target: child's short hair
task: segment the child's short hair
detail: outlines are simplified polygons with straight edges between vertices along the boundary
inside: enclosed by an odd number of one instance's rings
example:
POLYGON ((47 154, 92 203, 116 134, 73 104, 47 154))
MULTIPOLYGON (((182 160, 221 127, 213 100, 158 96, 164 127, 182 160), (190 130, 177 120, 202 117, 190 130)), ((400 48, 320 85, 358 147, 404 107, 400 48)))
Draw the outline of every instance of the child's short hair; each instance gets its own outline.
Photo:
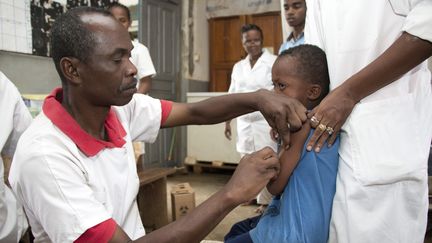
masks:
POLYGON ((311 83, 320 85, 322 90, 320 100, 324 98, 328 94, 330 81, 326 57, 326 55, 324 51, 318 47, 313 45, 307 44, 303 44, 283 51, 278 58, 289 57, 295 58, 298 63, 296 70, 297 75, 301 76, 305 80, 311 83))

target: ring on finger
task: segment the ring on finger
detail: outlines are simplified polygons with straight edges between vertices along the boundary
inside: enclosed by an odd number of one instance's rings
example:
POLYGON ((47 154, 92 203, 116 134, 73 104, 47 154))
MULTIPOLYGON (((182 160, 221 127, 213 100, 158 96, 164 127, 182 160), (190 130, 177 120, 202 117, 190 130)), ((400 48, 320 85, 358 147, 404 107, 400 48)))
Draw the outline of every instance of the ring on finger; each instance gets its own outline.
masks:
POLYGON ((330 135, 332 135, 334 133, 334 129, 332 127, 328 126, 326 129, 326 132, 330 135))
POLYGON ((327 126, 321 123, 320 123, 317 128, 321 131, 322 131, 322 132, 326 130, 327 126))
POLYGON ((310 120, 313 124, 317 125, 319 122, 319 120, 314 116, 312 116, 310 120))

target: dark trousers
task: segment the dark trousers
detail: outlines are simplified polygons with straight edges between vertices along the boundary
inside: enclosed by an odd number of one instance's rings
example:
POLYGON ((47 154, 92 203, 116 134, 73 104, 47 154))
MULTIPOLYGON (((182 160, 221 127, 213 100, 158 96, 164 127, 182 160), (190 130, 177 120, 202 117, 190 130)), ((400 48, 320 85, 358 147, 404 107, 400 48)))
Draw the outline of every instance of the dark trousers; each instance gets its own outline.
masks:
POLYGON ((260 214, 259 216, 258 216, 241 221, 233 225, 231 229, 228 234, 224 237, 224 242, 227 243, 253 243, 253 242, 249 234, 249 231, 256 227, 258 223, 261 216, 260 214))

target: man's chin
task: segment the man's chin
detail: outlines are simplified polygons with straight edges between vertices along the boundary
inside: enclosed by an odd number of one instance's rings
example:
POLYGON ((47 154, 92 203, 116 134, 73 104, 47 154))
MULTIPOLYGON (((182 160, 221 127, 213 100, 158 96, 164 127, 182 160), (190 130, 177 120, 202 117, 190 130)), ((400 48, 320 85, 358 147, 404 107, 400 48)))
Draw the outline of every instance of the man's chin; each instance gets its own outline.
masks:
POLYGON ((133 95, 128 96, 130 97, 124 97, 123 99, 119 99, 112 105, 115 106, 123 106, 129 103, 132 99, 133 95))

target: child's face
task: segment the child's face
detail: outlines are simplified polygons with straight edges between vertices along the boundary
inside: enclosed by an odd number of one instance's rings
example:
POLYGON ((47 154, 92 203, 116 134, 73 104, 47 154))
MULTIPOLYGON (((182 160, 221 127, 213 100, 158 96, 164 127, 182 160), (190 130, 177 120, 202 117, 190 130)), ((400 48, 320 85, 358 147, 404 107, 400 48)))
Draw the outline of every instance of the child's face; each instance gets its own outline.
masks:
POLYGON ((308 107, 308 95, 309 83, 303 80, 295 71, 297 67, 297 62, 294 58, 290 57, 285 57, 277 59, 272 68, 272 79, 274 87, 274 92, 282 94, 298 100, 306 107, 308 107))

